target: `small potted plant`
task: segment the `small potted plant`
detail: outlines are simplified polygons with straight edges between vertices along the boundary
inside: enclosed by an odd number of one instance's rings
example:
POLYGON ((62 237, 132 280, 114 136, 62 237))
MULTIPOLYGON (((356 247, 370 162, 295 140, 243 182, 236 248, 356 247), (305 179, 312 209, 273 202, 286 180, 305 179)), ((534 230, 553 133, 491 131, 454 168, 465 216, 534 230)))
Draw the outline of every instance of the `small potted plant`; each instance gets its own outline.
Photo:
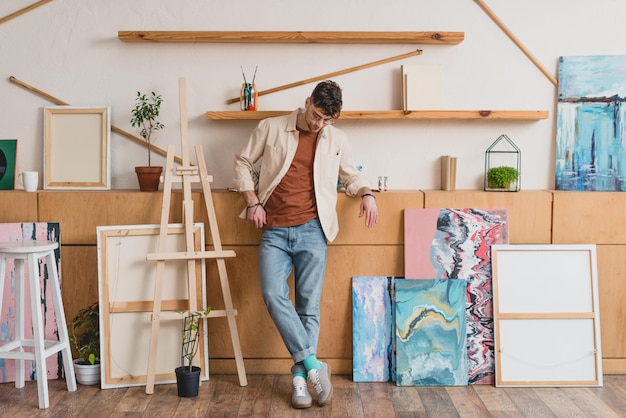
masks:
POLYGON ((99 302, 95 302, 86 308, 81 309, 68 325, 71 345, 80 358, 73 360, 76 378, 77 382, 84 385, 92 385, 100 382, 100 350, 99 317, 99 302))
POLYGON ((135 101, 135 107, 131 110, 132 117, 130 121, 132 127, 136 128, 140 135, 147 142, 148 158, 148 166, 139 166, 135 167, 141 191, 156 191, 158 190, 162 168, 161 166, 152 166, 151 162, 152 144, 152 134, 156 131, 163 129, 164 125, 158 121, 161 105, 163 100, 161 96, 152 91, 150 95, 144 94, 138 91, 135 101))
POLYGON ((194 397, 198 395, 199 383, 201 368, 197 366, 193 366, 193 361, 199 348, 201 336, 200 327, 202 321, 210 315, 211 307, 201 311, 189 312, 183 312, 181 340, 181 366, 175 369, 178 393, 178 397, 194 397))
POLYGON ((488 170, 486 175, 487 183, 487 190, 517 190, 517 181, 519 174, 518 170, 516 168, 508 166, 499 166, 497 167, 493 167, 488 170))

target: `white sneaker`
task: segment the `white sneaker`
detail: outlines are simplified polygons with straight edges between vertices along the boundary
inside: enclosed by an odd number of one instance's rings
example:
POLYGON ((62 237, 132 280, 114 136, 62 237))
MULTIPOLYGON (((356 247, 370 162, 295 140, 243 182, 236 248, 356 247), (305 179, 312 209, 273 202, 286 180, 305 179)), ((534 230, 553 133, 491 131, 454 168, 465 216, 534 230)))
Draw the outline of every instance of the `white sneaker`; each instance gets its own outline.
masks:
POLYGON ((292 396, 292 407, 298 409, 302 409, 311 407, 312 403, 312 398, 308 390, 306 380, 303 376, 294 376, 292 382, 293 389, 292 396))

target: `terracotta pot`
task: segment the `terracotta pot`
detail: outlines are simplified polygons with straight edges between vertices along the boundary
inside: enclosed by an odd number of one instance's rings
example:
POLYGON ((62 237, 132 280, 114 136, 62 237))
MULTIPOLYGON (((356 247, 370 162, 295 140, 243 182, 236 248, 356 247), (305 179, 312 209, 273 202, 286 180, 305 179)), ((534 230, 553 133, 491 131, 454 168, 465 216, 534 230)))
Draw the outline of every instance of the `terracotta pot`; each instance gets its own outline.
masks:
POLYGON ((142 167, 135 167, 135 171, 137 175, 140 189, 140 191, 158 191, 162 170, 162 166, 144 166, 142 167))

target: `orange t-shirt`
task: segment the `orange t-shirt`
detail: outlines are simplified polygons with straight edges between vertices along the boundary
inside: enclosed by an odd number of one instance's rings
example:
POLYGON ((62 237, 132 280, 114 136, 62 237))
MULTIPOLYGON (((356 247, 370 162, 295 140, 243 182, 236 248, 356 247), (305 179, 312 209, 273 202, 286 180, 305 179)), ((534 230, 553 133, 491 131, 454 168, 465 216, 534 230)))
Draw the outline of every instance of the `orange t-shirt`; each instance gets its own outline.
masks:
POLYGON ((265 205, 267 223, 264 228, 295 226, 304 224, 317 216, 317 208, 313 180, 313 165, 318 134, 299 130, 299 141, 294 158, 287 172, 270 196, 265 205))

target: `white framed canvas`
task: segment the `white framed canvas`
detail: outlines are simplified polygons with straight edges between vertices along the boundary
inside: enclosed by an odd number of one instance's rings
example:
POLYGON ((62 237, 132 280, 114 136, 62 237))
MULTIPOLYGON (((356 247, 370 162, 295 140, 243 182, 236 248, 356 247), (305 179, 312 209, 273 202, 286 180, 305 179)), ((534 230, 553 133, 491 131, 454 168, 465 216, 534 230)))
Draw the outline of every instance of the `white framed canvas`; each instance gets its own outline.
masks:
MULTIPOLYGON (((151 320, 155 290, 156 272, 156 261, 147 261, 147 254, 158 252, 160 225, 133 225, 129 226, 97 226, 100 316, 101 360, 101 385, 102 389, 132 386, 146 386, 152 327, 151 320)), ((155 384, 174 383, 176 379, 174 370, 181 364, 181 336, 182 314, 178 320, 174 314, 174 319, 161 319, 158 337, 155 376, 155 384)), ((184 312, 188 310, 187 260, 168 260, 164 267, 162 293, 162 311, 184 312)), ((185 230, 182 224, 170 224, 167 237, 166 250, 175 252, 185 248, 185 230)), ((206 277, 205 266, 202 260, 196 260, 196 284, 197 306, 206 309, 206 277)), ((198 356, 202 379, 207 380, 209 375, 207 335, 205 321, 198 356)), ((195 223, 193 227, 194 248, 198 251, 204 251, 204 223, 195 223)))
POLYGON ((596 250, 595 245, 492 245, 492 253, 495 351, 496 365, 496 386, 602 386, 602 367, 596 250))

